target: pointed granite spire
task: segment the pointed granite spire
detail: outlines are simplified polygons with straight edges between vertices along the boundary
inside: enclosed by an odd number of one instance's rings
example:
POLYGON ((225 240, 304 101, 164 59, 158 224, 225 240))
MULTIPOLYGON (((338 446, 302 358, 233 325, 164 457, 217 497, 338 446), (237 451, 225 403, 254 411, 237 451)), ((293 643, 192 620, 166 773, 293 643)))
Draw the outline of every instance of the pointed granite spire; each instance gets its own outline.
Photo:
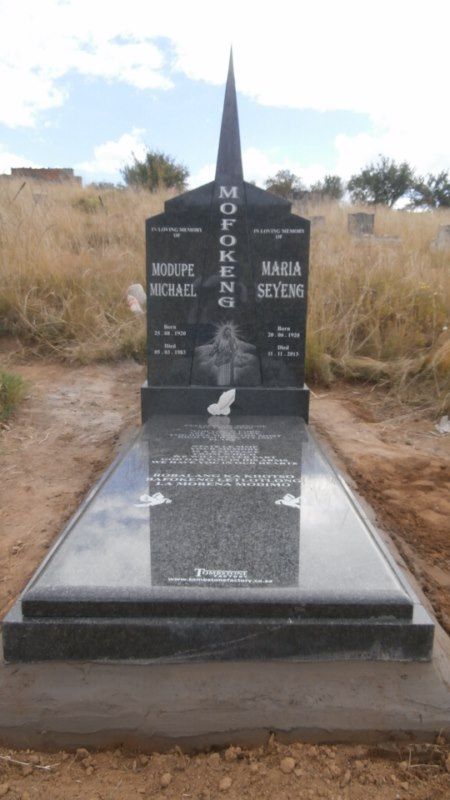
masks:
POLYGON ((238 116, 232 50, 231 48, 224 103, 220 136, 215 179, 234 183, 243 181, 243 175, 238 116))

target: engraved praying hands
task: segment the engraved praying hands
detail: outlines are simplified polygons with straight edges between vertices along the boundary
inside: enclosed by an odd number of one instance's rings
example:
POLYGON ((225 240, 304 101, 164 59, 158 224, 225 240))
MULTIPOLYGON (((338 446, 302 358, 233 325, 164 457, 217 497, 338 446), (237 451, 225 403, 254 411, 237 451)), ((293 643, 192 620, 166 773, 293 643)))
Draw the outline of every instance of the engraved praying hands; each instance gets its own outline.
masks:
POLYGON ((210 404, 207 408, 208 413, 214 416, 228 416, 230 413, 230 409, 235 400, 236 393, 236 389, 231 389, 221 394, 217 403, 210 404))

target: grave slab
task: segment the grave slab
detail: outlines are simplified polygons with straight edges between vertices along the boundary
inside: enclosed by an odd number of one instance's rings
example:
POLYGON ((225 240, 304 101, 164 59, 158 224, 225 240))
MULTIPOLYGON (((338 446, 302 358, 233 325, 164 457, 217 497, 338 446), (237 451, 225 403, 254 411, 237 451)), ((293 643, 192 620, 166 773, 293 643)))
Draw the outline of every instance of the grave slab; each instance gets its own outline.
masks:
POLYGON ((361 510, 321 451, 300 417, 211 417, 159 415, 151 418, 135 441, 89 497, 19 601, 4 621, 4 648, 6 660, 87 659, 102 660, 151 659, 174 661, 249 659, 335 659, 425 660, 431 657, 433 626, 426 612, 401 579, 361 510))

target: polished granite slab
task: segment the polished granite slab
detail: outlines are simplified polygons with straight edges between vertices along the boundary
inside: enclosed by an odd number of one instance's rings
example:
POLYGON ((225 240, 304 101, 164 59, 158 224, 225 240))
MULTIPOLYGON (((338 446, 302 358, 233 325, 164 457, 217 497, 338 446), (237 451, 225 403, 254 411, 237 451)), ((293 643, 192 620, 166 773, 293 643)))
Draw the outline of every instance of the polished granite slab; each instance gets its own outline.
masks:
POLYGON ((91 493, 4 623, 5 657, 9 660, 76 658, 127 660, 131 659, 330 658, 428 659, 432 652, 433 624, 404 582, 346 486, 323 455, 303 420, 297 417, 209 417, 172 415, 151 417, 134 442, 91 493))

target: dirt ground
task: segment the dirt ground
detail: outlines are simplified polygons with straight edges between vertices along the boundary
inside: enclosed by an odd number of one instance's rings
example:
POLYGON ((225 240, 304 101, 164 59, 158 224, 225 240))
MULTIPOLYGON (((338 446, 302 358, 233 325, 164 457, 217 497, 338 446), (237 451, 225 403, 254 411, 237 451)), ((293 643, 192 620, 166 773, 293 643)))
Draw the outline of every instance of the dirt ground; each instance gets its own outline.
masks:
MULTIPOLYGON (((360 800, 371 799, 450 800, 450 756, 443 733, 435 743, 384 747, 283 745, 272 739, 266 747, 245 751, 238 748, 189 756, 176 751, 165 755, 121 752, 41 754, 0 749, 0 797, 17 800, 86 798, 90 800, 130 800, 135 797, 212 800, 217 797, 241 798, 360 800)), ((2 355, 2 363, 29 381, 29 395, 16 415, 0 434, 0 614, 4 615, 73 511, 122 443, 128 440, 139 423, 139 391, 144 369, 131 361, 115 365, 92 365, 74 368, 37 361, 23 363, 10 353, 2 355)), ((381 527, 391 538, 427 596, 439 621, 450 633, 450 436, 436 433, 433 421, 387 399, 382 393, 363 387, 339 386, 330 391, 317 390, 312 398, 312 425, 346 471, 361 496, 370 504, 381 527)))
POLYGON ((239 800, 243 798, 268 800, 447 800, 450 796, 450 759, 447 746, 441 742, 401 747, 390 745, 374 747, 360 746, 318 746, 296 743, 286 746, 271 740, 266 747, 248 750, 232 746, 225 750, 187 755, 178 750, 163 754, 128 753, 123 751, 92 753, 80 748, 76 753, 39 754, 35 753, 12 753, 12 757, 25 765, 3 761, 0 770, 0 796, 12 800, 73 800, 80 798, 84 800, 178 800, 239 800))
POLYGON ((346 386, 326 393, 318 392, 312 401, 311 422, 322 439, 326 441, 352 480, 354 486, 375 513, 375 519, 392 540, 431 603, 436 616, 446 631, 450 634, 450 435, 439 434, 435 428, 435 422, 388 399, 383 393, 364 388, 353 388, 346 386))

